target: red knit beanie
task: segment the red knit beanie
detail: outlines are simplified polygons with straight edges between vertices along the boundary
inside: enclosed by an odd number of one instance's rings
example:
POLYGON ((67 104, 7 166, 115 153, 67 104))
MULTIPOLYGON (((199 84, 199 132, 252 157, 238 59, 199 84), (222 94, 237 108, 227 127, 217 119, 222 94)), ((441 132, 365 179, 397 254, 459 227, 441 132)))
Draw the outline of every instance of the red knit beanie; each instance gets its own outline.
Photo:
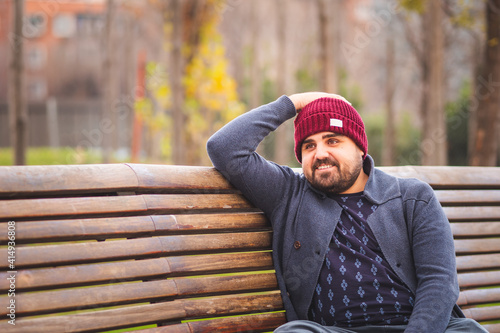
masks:
POLYGON ((340 99, 326 97, 315 100, 304 107, 297 115, 294 121, 295 133, 295 154, 298 161, 302 163, 301 149, 303 141, 308 137, 316 133, 326 131, 333 132, 344 135, 353 140, 364 153, 364 157, 366 157, 368 146, 367 137, 365 131, 364 124, 358 112, 348 103, 340 99))

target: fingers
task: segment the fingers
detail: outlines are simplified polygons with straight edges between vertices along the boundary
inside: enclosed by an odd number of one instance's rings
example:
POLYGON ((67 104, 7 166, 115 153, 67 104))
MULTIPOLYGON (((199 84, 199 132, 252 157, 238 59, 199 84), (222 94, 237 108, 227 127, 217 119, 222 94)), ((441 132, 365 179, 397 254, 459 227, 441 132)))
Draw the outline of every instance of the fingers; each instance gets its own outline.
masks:
POLYGON ((301 93, 290 95, 289 97, 294 104, 296 110, 298 111, 308 104, 317 99, 320 98, 326 97, 340 99, 351 105, 351 103, 344 98, 344 97, 337 94, 334 94, 322 92, 307 92, 305 93, 301 93))
POLYGON ((340 99, 349 104, 352 105, 352 103, 347 100, 347 99, 340 95, 335 94, 331 94, 333 95, 333 99, 334 98, 340 99))

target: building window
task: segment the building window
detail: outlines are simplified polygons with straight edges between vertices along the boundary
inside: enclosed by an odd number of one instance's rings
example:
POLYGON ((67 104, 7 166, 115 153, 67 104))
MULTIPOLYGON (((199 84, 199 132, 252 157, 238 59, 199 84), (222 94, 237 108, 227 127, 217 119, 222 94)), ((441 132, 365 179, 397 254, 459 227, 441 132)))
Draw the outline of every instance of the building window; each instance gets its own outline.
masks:
POLYGON ((28 47, 26 54, 26 58, 27 68, 31 70, 36 70, 43 69, 45 66, 47 58, 47 53, 45 47, 42 45, 36 45, 28 47))
POLYGON ((23 21, 23 35, 27 38, 33 38, 40 37, 44 35, 46 31, 47 20, 46 16, 42 13, 34 13, 26 16, 23 21))
POLYGON ((47 94, 47 87, 46 80, 43 78, 30 78, 28 81, 28 94, 29 94, 28 98, 31 100, 42 100, 46 98, 47 94))
POLYGON ((85 37, 94 36, 98 36, 102 33, 104 26, 104 20, 102 15, 92 14, 85 14, 81 13, 77 15, 76 22, 77 30, 79 35, 85 37))
POLYGON ((75 16, 71 14, 60 14, 55 17, 53 21, 52 32, 55 37, 62 38, 69 38, 75 35, 77 25, 75 16))

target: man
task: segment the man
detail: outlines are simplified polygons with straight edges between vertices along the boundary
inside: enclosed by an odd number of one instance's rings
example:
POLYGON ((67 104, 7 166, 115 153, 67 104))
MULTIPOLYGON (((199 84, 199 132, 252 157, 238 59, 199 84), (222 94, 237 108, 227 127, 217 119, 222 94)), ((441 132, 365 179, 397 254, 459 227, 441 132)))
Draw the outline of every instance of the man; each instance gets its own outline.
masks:
POLYGON ((304 93, 280 97, 277 101, 264 105, 233 120, 210 138, 206 148, 215 167, 256 206, 263 210, 273 226, 273 258, 277 277, 285 307, 288 323, 278 328, 275 332, 486 332, 475 321, 463 318, 463 314, 455 304, 459 294, 456 273, 453 240, 448 221, 431 188, 426 184, 414 179, 398 179, 375 169, 373 159, 367 154, 368 145, 363 122, 356 110, 340 96, 326 93, 304 93), (292 169, 266 160, 255 152, 258 145, 270 132, 295 115, 295 154, 303 169, 303 174, 297 174, 292 169))

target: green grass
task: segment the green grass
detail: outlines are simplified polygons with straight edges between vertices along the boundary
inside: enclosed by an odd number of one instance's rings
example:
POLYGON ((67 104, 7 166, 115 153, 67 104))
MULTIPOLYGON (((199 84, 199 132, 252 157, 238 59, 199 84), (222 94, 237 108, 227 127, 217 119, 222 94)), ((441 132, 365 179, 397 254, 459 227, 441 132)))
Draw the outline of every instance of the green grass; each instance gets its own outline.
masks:
MULTIPOLYGON (((68 164, 84 164, 101 163, 101 156, 97 151, 93 151, 76 148, 65 147, 60 148, 36 147, 32 147, 27 150, 26 163, 28 165, 45 165, 68 164)), ((0 148, 0 165, 13 165, 13 156, 11 148, 0 148)))
POLYGON ((121 329, 109 331, 105 331, 105 333, 115 333, 126 332, 140 330, 151 328, 155 328, 158 326, 155 324, 150 325, 144 326, 132 328, 121 329))

